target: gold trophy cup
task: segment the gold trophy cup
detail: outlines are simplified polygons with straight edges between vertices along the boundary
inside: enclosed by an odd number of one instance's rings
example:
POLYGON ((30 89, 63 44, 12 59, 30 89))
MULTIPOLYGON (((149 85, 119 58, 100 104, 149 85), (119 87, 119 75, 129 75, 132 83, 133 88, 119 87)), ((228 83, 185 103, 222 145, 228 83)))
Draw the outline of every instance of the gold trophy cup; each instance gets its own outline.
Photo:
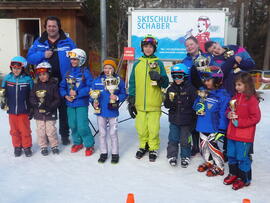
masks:
MULTIPOLYGON (((200 96, 200 99, 199 104, 200 102, 203 106, 205 103, 205 101, 208 95, 208 91, 205 89, 201 89, 203 90, 199 90, 197 91, 199 98, 200 96)), ((203 110, 197 111, 196 114, 199 115, 205 115, 205 113, 204 108, 203 110)))
MULTIPOLYGON (((229 104, 231 111, 233 114, 234 115, 235 115, 236 107, 236 101, 238 100, 234 99, 230 101, 229 104)), ((235 118, 231 120, 233 120, 234 121, 238 119, 235 118)))
POLYGON ((204 71, 205 68, 208 67, 209 64, 211 60, 210 56, 208 57, 206 57, 201 55, 194 60, 194 64, 196 67, 198 71, 204 71))
MULTIPOLYGON (((89 94, 92 99, 94 99, 94 103, 99 103, 98 100, 99 97, 101 92, 100 90, 90 90, 89 94)), ((99 114, 101 111, 99 107, 95 107, 97 108, 94 107, 94 111, 96 114, 99 114)))
MULTIPOLYGON (((158 66, 159 65, 155 62, 151 62, 153 63, 149 63, 149 68, 150 66, 151 71, 156 71, 156 69, 158 66)), ((157 81, 153 81, 152 79, 151 84, 153 86, 157 86, 157 81)))
MULTIPOLYGON (((38 90, 35 92, 37 97, 38 97, 39 101, 39 106, 40 106, 44 103, 46 94, 47 91, 45 90, 38 90)), ((44 113, 47 111, 44 109, 39 109, 39 113, 44 113)))
POLYGON ((5 96, 6 92, 5 88, 0 87, 0 102, 1 108, 3 105, 3 110, 8 110, 8 108, 6 102, 6 97, 5 96))
MULTIPOLYGON (((236 53, 232 50, 228 50, 224 52, 224 58, 227 59, 230 57, 234 56, 235 54, 236 53)), ((233 71, 235 74, 241 71, 241 70, 236 63, 235 65, 234 63, 233 70, 233 71)))
MULTIPOLYGON (((116 77, 115 77, 111 74, 105 78, 103 82, 105 87, 105 89, 109 91, 111 95, 113 95, 115 90, 118 89, 118 86, 120 82, 120 79, 116 77)), ((112 104, 116 103, 116 101, 112 99, 110 99, 110 104, 112 104)))
MULTIPOLYGON (((71 77, 70 76, 66 78, 66 80, 70 87, 70 90, 74 90, 74 88, 76 83, 76 79, 77 78, 71 77)), ((75 96, 71 96, 72 99, 75 99, 77 97, 75 96)))
POLYGON ((169 92, 169 99, 172 103, 176 94, 176 92, 169 92))

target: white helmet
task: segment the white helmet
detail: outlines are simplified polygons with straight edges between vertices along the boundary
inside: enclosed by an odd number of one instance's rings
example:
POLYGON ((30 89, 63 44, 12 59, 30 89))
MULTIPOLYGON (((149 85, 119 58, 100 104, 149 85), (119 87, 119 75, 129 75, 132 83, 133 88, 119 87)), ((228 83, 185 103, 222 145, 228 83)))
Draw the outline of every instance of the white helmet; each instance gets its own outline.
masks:
POLYGON ((38 74, 42 72, 49 72, 47 73, 51 72, 51 68, 52 68, 51 64, 47 62, 42 62, 38 64, 35 69, 36 73, 38 74))
POLYGON ((77 48, 73 49, 71 51, 67 51, 67 57, 72 58, 78 59, 79 61, 79 66, 81 66, 85 63, 86 59, 86 54, 84 50, 77 48))

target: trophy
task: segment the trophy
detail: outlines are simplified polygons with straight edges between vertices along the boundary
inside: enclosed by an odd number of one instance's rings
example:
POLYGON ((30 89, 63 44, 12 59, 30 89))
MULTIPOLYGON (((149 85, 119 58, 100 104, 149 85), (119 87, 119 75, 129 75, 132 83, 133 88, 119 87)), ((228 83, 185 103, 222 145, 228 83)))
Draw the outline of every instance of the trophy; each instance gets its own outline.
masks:
MULTIPOLYGON (((233 50, 227 49, 226 50, 224 53, 224 58, 227 59, 230 57, 235 55, 235 52, 233 50)), ((241 71, 241 70, 236 63, 235 65, 234 63, 233 70, 233 71, 235 74, 241 71)))
POLYGON ((204 71, 205 68, 208 67, 209 64, 211 60, 210 56, 208 57, 206 57, 202 55, 201 55, 194 60, 194 64, 196 67, 198 71, 204 71))
MULTIPOLYGON (((70 87, 70 90, 74 90, 74 89, 76 82, 76 78, 75 78, 71 76, 70 76, 66 78, 66 80, 70 87)), ((74 99, 77 97, 75 96, 69 96, 73 99, 74 99)))
MULTIPOLYGON (((151 62, 150 64, 149 62, 149 66, 151 70, 152 71, 157 71, 155 70, 158 66, 159 65, 155 62, 151 62)), ((151 84, 153 86, 157 86, 157 81, 153 81, 152 79, 151 84)))
MULTIPOLYGON (((232 99, 229 103, 230 108, 232 113, 234 114, 232 115, 235 115, 236 107, 236 102, 237 100, 236 99, 232 99)), ((233 117, 232 122, 234 122, 238 119, 234 118, 233 117)))
MULTIPOLYGON (((39 107, 44 103, 46 94, 47 91, 45 90, 38 90, 35 92, 37 97, 38 97, 39 101, 39 107)), ((44 113, 47 111, 44 109, 39 109, 39 113, 44 113)))
POLYGON ((174 97, 175 97, 177 93, 175 92, 169 92, 169 99, 172 103, 174 99, 174 97))
MULTIPOLYGON (((94 103, 98 103, 98 99, 100 95, 101 91, 99 90, 90 90, 89 94, 92 99, 94 99, 94 103)), ((97 108, 94 107, 94 111, 96 114, 99 114, 101 111, 99 107, 95 107, 97 108)))
POLYGON ((208 91, 205 89, 199 89, 197 92, 199 97, 200 97, 199 103, 196 104, 200 107, 199 108, 196 113, 198 115, 205 115, 205 101, 208 95, 208 91))
MULTIPOLYGON (((110 73, 103 81, 103 83, 105 87, 105 89, 109 91, 112 96, 114 93, 114 91, 118 89, 118 86, 120 82, 120 78, 118 77, 114 77, 111 72, 110 73)), ((118 103, 116 103, 116 100, 112 99, 110 99, 110 101, 108 105, 108 108, 111 109, 117 109, 118 107, 118 103)))
POLYGON ((6 110, 8 110, 8 107, 6 103, 6 99, 5 95, 6 93, 5 88, 0 87, 0 101, 1 109, 6 110))

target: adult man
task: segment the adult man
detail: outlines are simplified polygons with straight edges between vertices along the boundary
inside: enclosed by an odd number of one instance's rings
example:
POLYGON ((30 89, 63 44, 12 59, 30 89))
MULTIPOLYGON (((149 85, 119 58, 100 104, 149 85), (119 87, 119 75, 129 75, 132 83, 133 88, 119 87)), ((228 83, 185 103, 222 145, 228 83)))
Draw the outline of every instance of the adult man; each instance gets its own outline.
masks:
MULTIPOLYGON (((64 32, 61 28, 61 22, 57 17, 51 16, 45 20, 44 28, 47 30, 42 33, 40 38, 36 39, 34 43, 28 52, 27 59, 30 64, 36 65, 43 61, 46 61, 50 63, 52 67, 51 75, 55 78, 60 82, 67 71, 70 67, 70 62, 68 57, 66 57, 66 52, 76 48, 76 46, 72 39, 66 36, 64 32)), ((66 145, 70 144, 69 135, 69 128, 67 120, 67 116, 66 105, 63 97, 61 100, 61 104, 59 108, 59 132, 61 136, 62 142, 65 146, 66 145)))

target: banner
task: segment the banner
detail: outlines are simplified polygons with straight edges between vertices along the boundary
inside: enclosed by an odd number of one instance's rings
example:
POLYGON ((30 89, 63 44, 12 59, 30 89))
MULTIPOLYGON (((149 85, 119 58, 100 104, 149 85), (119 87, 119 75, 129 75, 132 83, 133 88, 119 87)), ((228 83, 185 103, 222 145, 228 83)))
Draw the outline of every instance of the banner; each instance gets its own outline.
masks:
POLYGON ((225 28, 225 12, 220 10, 155 10, 151 11, 139 10, 134 10, 132 13, 131 46, 135 48, 135 59, 139 58, 142 54, 140 44, 141 40, 148 34, 153 35, 158 41, 157 53, 155 55, 161 59, 182 59, 186 56, 185 41, 188 37, 193 36, 198 39, 201 49, 204 50, 204 42, 211 40, 218 42, 222 45, 224 44, 225 28))

